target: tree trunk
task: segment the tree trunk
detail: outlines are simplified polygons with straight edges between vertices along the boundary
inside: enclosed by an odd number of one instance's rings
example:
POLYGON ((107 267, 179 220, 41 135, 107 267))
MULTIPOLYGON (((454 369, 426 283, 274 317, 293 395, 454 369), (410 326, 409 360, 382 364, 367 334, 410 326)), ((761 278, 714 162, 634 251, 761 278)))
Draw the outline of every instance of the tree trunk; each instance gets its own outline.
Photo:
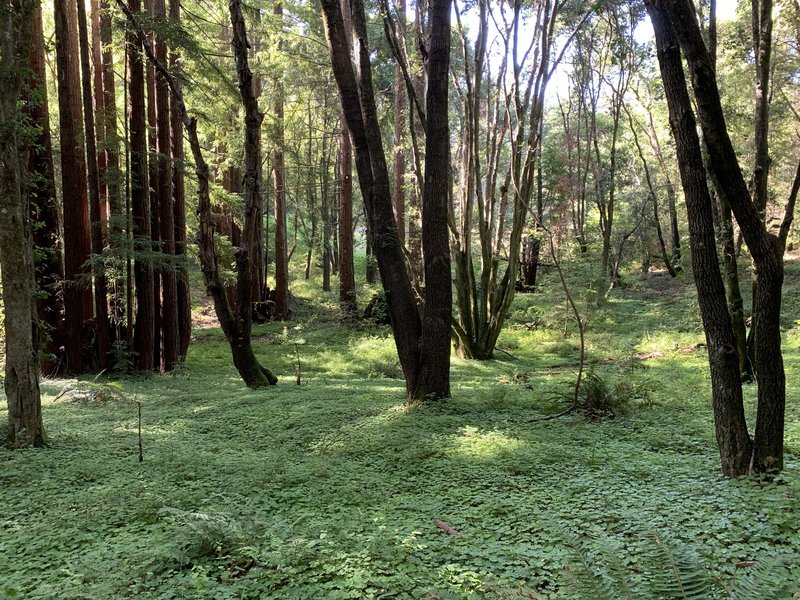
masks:
POLYGON ((88 169, 88 188, 92 251, 95 257, 94 271, 95 345, 93 349, 96 353, 98 368, 102 371, 108 369, 109 361, 110 337, 108 314, 108 296, 104 264, 98 257, 104 250, 103 233, 103 220, 101 206, 99 169, 97 161, 98 155, 96 143, 95 120, 95 108, 92 99, 91 73, 88 28, 84 0, 77 0, 77 9, 80 53, 82 70, 84 127, 86 134, 86 157, 88 169))
POLYGON ((540 252, 540 240, 530 234, 526 240, 523 248, 521 264, 522 278, 522 291, 534 291, 536 284, 537 274, 540 252))
MULTIPOLYGON (((251 308, 249 303, 251 268, 247 268, 248 252, 240 250, 237 254, 237 290, 243 294, 246 302, 240 302, 237 315, 232 311, 219 272, 214 240, 214 217, 211 208, 209 167, 204 158, 197 131, 197 121, 188 114, 181 89, 162 63, 158 61, 150 48, 146 46, 145 50, 150 61, 169 85, 175 109, 179 112, 188 138, 196 167, 198 200, 199 232, 198 238, 199 256, 208 292, 213 296, 217 317, 231 348, 235 367, 248 387, 255 388, 277 383, 277 378, 267 369, 260 365, 252 350, 250 331, 251 308)), ((259 137, 260 115, 250 112, 253 106, 257 110, 257 103, 253 96, 252 79, 247 60, 247 39, 239 0, 232 0, 229 5, 234 32, 232 43, 235 54, 240 89, 246 109, 246 149, 250 149, 245 159, 248 170, 249 189, 247 193, 251 200, 257 195, 257 184, 260 161, 257 150, 259 137), (256 148, 255 156, 249 152, 256 148)), ((140 44, 145 41, 145 35, 135 18, 134 13, 122 0, 117 0, 140 44)), ((245 222, 248 226, 243 238, 243 249, 253 244, 253 206, 245 204, 245 222)))
MULTIPOLYGON (((339 291, 340 307, 345 317, 355 317, 358 313, 355 279, 354 254, 353 210, 353 188, 352 171, 353 154, 351 138, 343 110, 340 117, 341 125, 339 136, 339 148, 337 164, 337 173, 339 205, 339 291)), ((352 62, 352 26, 349 5, 349 0, 340 0, 340 7, 343 14, 343 23, 348 55, 352 62)), ((366 237, 369 238, 369 230, 366 237)))
MULTIPOLYGON (((99 116, 103 121, 105 168, 101 182, 105 187, 105 194, 108 202, 109 218, 109 244, 119 262, 123 254, 128 254, 125 227, 128 218, 122 193, 122 175, 119 163, 120 147, 117 132, 117 114, 113 52, 112 22, 108 0, 100 0, 100 41, 102 46, 103 112, 99 116)), ((126 319, 126 285, 124 279, 120 276, 113 281, 111 302, 113 323, 117 326, 117 341, 121 340, 121 325, 126 319)), ((128 323, 128 328, 132 327, 133 323, 128 323)))
MULTIPOLYGON (((145 253, 150 253, 150 206, 145 95, 145 76, 142 58, 142 40, 133 29, 129 28, 126 34, 130 105, 129 112, 131 202, 135 261, 134 269, 136 300, 136 309, 133 350, 136 356, 136 368, 144 372, 153 368, 154 330, 153 276, 151 264, 145 253)), ((141 9, 141 0, 130 0, 130 10, 137 14, 141 9)))
MULTIPOLYGON (((174 212, 174 232, 176 279, 178 334, 178 360, 183 361, 186 357, 191 337, 191 302, 187 258, 186 209, 185 205, 184 158, 183 134, 180 112, 173 107, 170 113, 170 134, 173 172, 172 177, 172 200, 174 212)), ((169 15, 171 20, 176 23, 180 21, 180 0, 169 0, 169 15)), ((180 64, 180 57, 176 50, 170 54, 170 62, 173 73, 178 71, 180 64)))
POLYGON ((747 430, 733 334, 717 259, 714 237, 711 199, 708 190, 699 139, 684 76, 680 52, 672 24, 657 1, 650 0, 645 3, 656 35, 658 58, 670 113, 670 123, 675 140, 688 214, 693 268, 700 309, 707 340, 717 441, 719 448, 723 472, 728 476, 735 477, 748 473, 752 454, 752 446, 747 430))
POLYGON ((430 0, 431 30, 427 64, 428 89, 426 95, 426 107, 427 125, 425 150, 426 156, 424 181, 422 238, 425 270, 425 307, 422 325, 420 367, 422 375, 413 396, 415 400, 450 397, 450 335, 452 316, 452 281, 447 217, 451 198, 448 90, 450 55, 450 22, 451 0, 430 0))
POLYGON ((673 24, 692 73, 692 82, 705 141, 721 192, 727 198, 753 259, 759 282, 755 292, 752 325, 754 329, 754 365, 758 380, 758 402, 755 438, 755 469, 761 471, 781 470, 783 466, 783 436, 785 412, 785 375, 781 347, 780 319, 781 295, 784 273, 777 237, 767 232, 757 207, 751 199, 727 130, 713 66, 703 42, 691 5, 687 0, 667 0, 665 7, 673 24))
POLYGON ((353 194, 352 171, 352 150, 349 131, 343 117, 339 138, 339 148, 337 168, 338 172, 339 192, 339 295, 341 311, 345 317, 353 317, 358 312, 355 283, 353 227, 353 194))
POLYGON ((8 425, 5 442, 8 447, 43 446, 44 440, 38 374, 39 370, 34 346, 36 320, 33 300, 35 288, 31 233, 27 207, 22 187, 22 162, 24 154, 18 144, 17 132, 20 122, 18 107, 23 75, 31 43, 32 24, 36 20, 38 3, 33 0, 0 3, 0 120, 4 125, 0 130, 0 206, 0 270, 2 277, 6 339, 5 372, 4 387, 8 409, 8 425))
MULTIPOLYGON (((179 348, 177 291, 174 265, 175 245, 175 229, 172 182, 174 174, 170 158, 171 152, 171 120, 169 102, 169 85, 163 77, 156 75, 155 82, 157 125, 156 131, 158 156, 157 165, 156 193, 158 197, 160 250, 163 255, 160 271, 162 302, 162 314, 161 318, 162 340, 161 369, 167 372, 173 370, 178 364, 180 355, 179 348)), ((160 64, 167 64, 167 51, 166 42, 161 36, 157 36, 155 42, 155 55, 160 64)), ((157 21, 165 21, 167 16, 165 0, 153 0, 153 14, 157 21)))
POLYGON ((56 51, 61 147, 61 163, 64 216, 64 256, 65 266, 64 297, 66 330, 65 349, 67 371, 82 373, 86 367, 83 355, 83 324, 93 316, 92 293, 84 278, 88 275, 86 264, 91 253, 83 124, 81 110, 80 74, 77 32, 77 3, 72 0, 55 0, 56 51))
POLYGON ((31 176, 27 189, 31 218, 35 225, 32 231, 35 255, 39 257, 36 265, 38 333, 40 338, 37 343, 43 355, 41 366, 44 375, 53 376, 63 367, 63 355, 60 347, 64 344, 63 300, 58 291, 64 276, 61 250, 60 219, 54 176, 50 125, 47 96, 46 69, 41 9, 37 2, 32 18, 31 37, 28 67, 31 75, 26 86, 25 113, 37 129, 36 136, 27 149, 27 171, 31 176))
MULTIPOLYGON (((406 115, 406 87, 401 67, 398 63, 395 67, 394 84, 394 139, 393 162, 393 196, 392 201, 398 232, 398 236, 401 244, 405 244, 405 156, 404 152, 405 132, 408 125, 406 115)), ((398 34, 404 37, 405 33, 406 9, 405 0, 400 0, 397 6, 397 12, 398 34)))
MULTIPOLYGON (((282 75, 278 75, 276 82, 275 119, 276 123, 275 134, 274 176, 275 190, 275 235, 275 319, 280 320, 287 320, 289 295, 288 286, 289 279, 288 264, 287 214, 285 187, 286 183, 284 146, 285 148, 284 131, 284 104, 282 75)), ((283 13, 282 0, 275 0, 273 13, 281 20, 283 13)))
POLYGON ((405 378, 409 400, 420 394, 420 340, 422 327, 399 240, 391 202, 388 171, 379 128, 373 88, 363 4, 358 0, 352 3, 354 37, 357 42, 356 56, 359 67, 359 80, 355 77, 342 17, 342 12, 338 0, 322 0, 333 71, 339 91, 341 104, 352 139, 356 161, 356 167, 370 227, 370 236, 385 292, 398 354, 405 378))
POLYGON ((331 291, 331 272, 333 267, 331 243, 333 213, 330 200, 330 192, 328 184, 329 155, 330 151, 327 136, 323 136, 321 147, 321 166, 320 181, 321 197, 322 237, 321 241, 322 249, 322 290, 326 292, 331 291))

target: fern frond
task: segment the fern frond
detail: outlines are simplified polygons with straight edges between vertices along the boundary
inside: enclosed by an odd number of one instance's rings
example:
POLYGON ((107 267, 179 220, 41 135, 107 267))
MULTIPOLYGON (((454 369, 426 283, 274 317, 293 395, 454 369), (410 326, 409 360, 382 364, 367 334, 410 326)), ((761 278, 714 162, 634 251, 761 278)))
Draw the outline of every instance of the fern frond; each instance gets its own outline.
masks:
POLYGON ((792 579, 785 559, 778 557, 771 557, 759 561, 747 570, 747 574, 737 581, 730 594, 731 600, 742 600, 763 599, 779 600, 795 598, 800 590, 800 582, 792 579))

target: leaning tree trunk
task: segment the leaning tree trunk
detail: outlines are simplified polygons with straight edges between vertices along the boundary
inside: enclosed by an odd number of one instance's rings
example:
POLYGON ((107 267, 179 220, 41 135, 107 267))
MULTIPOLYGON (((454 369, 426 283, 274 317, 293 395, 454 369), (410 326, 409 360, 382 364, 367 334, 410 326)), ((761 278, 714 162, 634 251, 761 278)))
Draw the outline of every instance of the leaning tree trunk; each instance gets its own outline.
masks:
POLYGON ((420 365, 419 360, 421 331, 422 327, 404 257, 399 241, 391 201, 388 171, 378 123, 367 40, 363 4, 357 1, 353 2, 353 23, 358 46, 356 51, 360 80, 356 79, 351 58, 339 0, 323 0, 322 4, 333 70, 339 92, 342 109, 351 135, 356 161, 356 167, 369 224, 369 239, 379 268, 386 297, 396 345, 410 400, 419 389, 420 365))
MULTIPOLYGON (((245 179, 250 187, 245 208, 245 232, 237 256, 237 291, 242 294, 236 314, 231 308, 219 268, 214 239, 215 221, 211 206, 210 189, 210 170, 204 156, 197 132, 197 120, 188 114, 180 87, 164 65, 157 60, 152 50, 144 44, 146 37, 130 8, 121 0, 116 0, 128 20, 138 40, 144 47, 148 58, 158 72, 168 83, 175 108, 181 116, 196 166, 199 228, 198 239, 199 257, 208 292, 212 295, 218 319, 231 349, 235 366, 247 387, 254 388, 277 384, 277 379, 270 370, 262 366, 253 352, 250 333, 251 320, 250 285, 252 276, 249 249, 254 241, 254 228, 252 220, 256 215, 252 203, 258 195, 258 174, 260 170, 260 156, 257 151, 244 158, 248 170, 245 179)), ((234 32, 232 43, 237 64, 237 73, 246 111, 246 149, 254 150, 259 148, 261 115, 258 111, 252 88, 252 75, 248 67, 246 31, 239 1, 232 0, 229 6, 234 32)))
POLYGON ((650 1, 646 3, 656 36, 657 53, 669 109, 670 123, 675 140, 688 214, 693 268, 700 309, 707 340, 716 433, 723 471, 728 476, 735 477, 748 473, 752 454, 752 445, 747 431, 734 337, 728 312, 715 246, 711 198, 708 190, 699 139, 684 76, 680 52, 673 27, 662 8, 656 2, 650 1))
POLYGON ((0 270, 2 277, 6 339, 5 374, 4 387, 8 408, 8 425, 5 442, 9 447, 42 446, 44 441, 39 384, 39 371, 34 344, 36 319, 33 300, 35 287, 34 270, 29 218, 22 186, 22 153, 18 143, 18 132, 21 116, 18 110, 18 102, 30 46, 32 26, 38 4, 35 0, 1 1, 0 6, 0 120, 4 125, 0 130, 0 240, 0 270))
POLYGON ((666 0, 665 7, 673 24, 692 73, 692 82, 705 141, 721 191, 727 199, 751 253, 759 281, 755 291, 752 326, 755 330, 754 343, 754 365, 758 380, 758 400, 755 443, 754 469, 761 471, 781 470, 783 466, 783 437, 785 413, 785 375, 781 347, 780 319, 781 295, 784 273, 778 238, 767 231, 756 204, 752 201, 728 133, 713 66, 706 49, 690 3, 686 0, 666 0))

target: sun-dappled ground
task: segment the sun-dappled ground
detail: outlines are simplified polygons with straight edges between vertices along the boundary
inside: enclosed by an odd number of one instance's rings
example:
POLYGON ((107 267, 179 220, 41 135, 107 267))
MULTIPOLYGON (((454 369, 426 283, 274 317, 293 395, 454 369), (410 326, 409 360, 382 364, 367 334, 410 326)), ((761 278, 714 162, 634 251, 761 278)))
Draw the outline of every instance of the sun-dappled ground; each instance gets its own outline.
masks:
MULTIPOLYGON (((800 579, 800 412, 797 377, 800 359, 800 262, 789 262, 784 319, 788 387, 786 468, 777 480, 725 480, 720 474, 713 432, 707 361, 690 276, 635 278, 600 307, 587 307, 593 291, 574 285, 587 319, 587 352, 592 371, 615 393, 615 416, 544 418, 562 410, 576 371, 578 340, 575 324, 565 323, 564 301, 553 273, 544 273, 540 293, 518 296, 494 361, 453 361, 453 399, 427 407, 406 407, 389 328, 337 322, 335 295, 316 292, 317 281, 295 283, 295 320, 254 327, 257 355, 282 378, 276 388, 248 392, 237 378, 221 333, 215 328, 197 329, 186 365, 175 375, 135 377, 113 374, 96 379, 44 381, 44 416, 50 447, 16 453, 0 449, 0 593, 18 598, 600 598, 613 580, 631 585, 633 598, 677 597, 661 591, 691 580, 701 597, 723 598, 737 585, 763 590, 800 579), (137 402, 141 403, 143 462, 139 463, 137 402), (588 572, 599 573, 596 593, 586 595, 588 572), (441 520, 460 535, 450 535, 434 523, 441 520), (294 384, 299 359, 302 385, 294 384)), ((738 598, 794 597, 785 589, 738 598)), ((747 386, 748 416, 752 428, 755 388, 747 386)), ((574 282, 592 279, 576 272, 574 282)))

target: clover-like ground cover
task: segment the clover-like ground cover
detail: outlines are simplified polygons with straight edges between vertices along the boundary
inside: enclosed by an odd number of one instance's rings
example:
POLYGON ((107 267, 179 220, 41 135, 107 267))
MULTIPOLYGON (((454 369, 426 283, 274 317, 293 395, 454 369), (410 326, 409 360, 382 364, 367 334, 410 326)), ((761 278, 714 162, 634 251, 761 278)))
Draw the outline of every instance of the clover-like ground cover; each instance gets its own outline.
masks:
MULTIPOLYGON (((294 322, 255 327, 257 353, 283 378, 277 388, 248 392, 237 378, 219 331, 198 329, 185 366, 177 375, 142 378, 113 375, 83 382, 50 380, 43 383, 48 449, 13 452, 0 449, 0 595, 23 598, 582 598, 572 573, 595 571, 601 584, 620 572, 633 589, 644 589, 674 565, 652 556, 651 548, 664 546, 682 570, 701 569, 711 588, 706 597, 722 597, 759 564, 778 564, 789 581, 800 579, 800 415, 796 376, 800 362, 800 263, 788 263, 784 342, 788 381, 786 468, 777 480, 725 480, 720 474, 713 432, 707 363, 691 285, 654 278, 615 292, 605 305, 588 310, 588 356, 595 373, 621 392, 616 417, 539 419, 563 409, 578 357, 574 324, 564 339, 564 305, 553 274, 544 275, 542 294, 519 296, 495 361, 453 361, 453 398, 431 407, 406 408, 388 329, 336 323, 334 295, 321 296, 299 282, 294 289, 301 299, 294 322), (138 462, 136 401, 142 408, 144 462, 138 462), (461 534, 453 537, 433 524, 438 518, 461 534), (302 386, 294 385, 297 356, 301 362, 302 386)), ((746 388, 751 427, 755 390, 746 388)))

